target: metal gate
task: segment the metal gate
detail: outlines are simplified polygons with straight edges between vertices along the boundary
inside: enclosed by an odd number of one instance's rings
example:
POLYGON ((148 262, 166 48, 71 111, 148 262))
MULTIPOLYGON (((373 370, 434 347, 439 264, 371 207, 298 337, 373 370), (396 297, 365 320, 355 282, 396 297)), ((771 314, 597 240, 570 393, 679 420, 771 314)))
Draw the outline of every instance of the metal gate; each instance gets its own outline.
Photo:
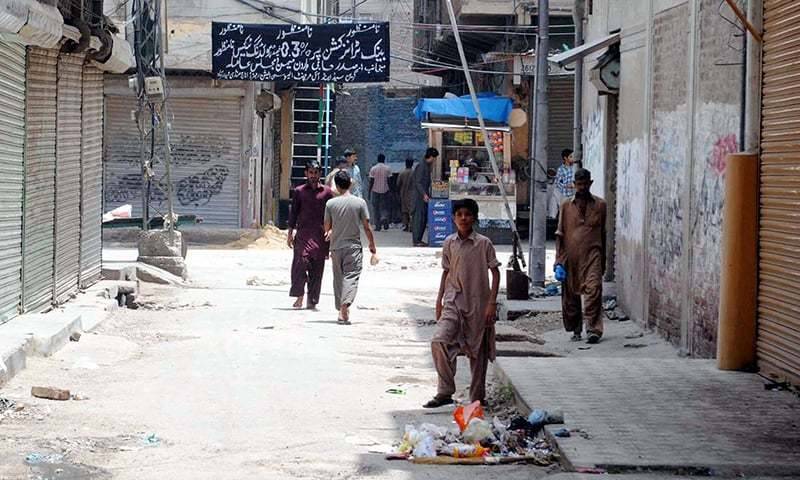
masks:
POLYGON ((797 52, 800 45, 800 1, 768 1, 764 2, 763 76, 761 160, 760 225, 757 358, 762 372, 779 379, 787 379, 800 386, 800 79, 797 52))
POLYGON ((561 154, 562 150, 567 148, 571 149, 573 145, 574 129, 574 77, 570 75, 550 75, 548 81, 549 97, 548 110, 549 114, 548 141, 549 146, 547 167, 557 169, 562 163, 561 154))
MULTIPOLYGON (((202 218, 204 225, 222 227, 238 228, 240 224, 240 177, 242 157, 241 97, 199 98, 181 98, 174 96, 169 99, 169 110, 171 115, 172 173, 175 195, 175 210, 177 214, 194 214, 202 218)), ((135 97, 107 96, 106 101, 104 210, 108 211, 124 204, 132 204, 134 216, 141 216, 142 177, 140 164, 139 135, 135 122, 131 118, 131 111, 136 109, 135 97)), ((158 216, 167 212, 166 193, 153 184, 151 192, 151 216, 158 216)), ((154 169, 157 177, 163 176, 163 166, 157 163, 154 169)))
POLYGON ((23 233, 23 279, 22 306, 25 311, 40 311, 50 306, 53 296, 53 283, 55 188, 57 62, 57 51, 31 47, 28 52, 26 78, 26 125, 23 233))
POLYGON ((94 67, 86 66, 83 71, 83 93, 81 153, 81 190, 80 267, 80 285, 83 289, 99 280, 101 273, 102 239, 102 189, 103 93, 103 73, 94 67))
POLYGON ((21 296, 22 220, 25 118, 25 47, 17 44, 0 41, 0 324, 7 321, 17 315, 21 296))
POLYGON ((77 291, 80 268, 80 229, 81 143, 82 121, 81 115, 83 55, 61 54, 58 63, 57 132, 56 153, 56 182, 55 193, 56 199, 55 222, 55 270, 54 303, 62 303, 77 291))

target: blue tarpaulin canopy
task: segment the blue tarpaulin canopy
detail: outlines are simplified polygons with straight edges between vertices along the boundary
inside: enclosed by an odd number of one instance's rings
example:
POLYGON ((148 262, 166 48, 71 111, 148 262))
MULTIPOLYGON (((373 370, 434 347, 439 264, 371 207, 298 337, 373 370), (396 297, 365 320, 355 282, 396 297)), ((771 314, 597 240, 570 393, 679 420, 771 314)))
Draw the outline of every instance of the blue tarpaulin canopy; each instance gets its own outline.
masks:
MULTIPOLYGON (((469 95, 456 98, 424 98, 419 100, 414 110, 416 117, 421 121, 425 119, 427 114, 473 119, 477 119, 477 115, 469 95)), ((513 108, 513 104, 510 98, 501 96, 491 93, 480 93, 478 100, 484 120, 506 124, 513 108)))

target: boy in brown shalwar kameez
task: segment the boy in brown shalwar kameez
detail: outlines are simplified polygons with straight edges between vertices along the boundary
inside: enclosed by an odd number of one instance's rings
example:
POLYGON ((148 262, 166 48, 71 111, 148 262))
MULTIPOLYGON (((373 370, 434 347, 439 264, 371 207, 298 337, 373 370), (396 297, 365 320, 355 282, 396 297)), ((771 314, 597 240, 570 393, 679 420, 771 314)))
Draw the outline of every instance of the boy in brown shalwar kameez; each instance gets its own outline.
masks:
POLYGON ((585 316, 587 325, 588 343, 598 343, 603 334, 602 299, 603 276, 605 272, 606 232, 606 218, 607 206, 604 200, 591 194, 589 190, 592 184, 590 171, 580 168, 574 175, 575 197, 563 202, 560 209, 559 224, 556 234, 556 269, 560 264, 566 272, 566 278, 562 282, 562 310, 565 329, 573 333, 572 341, 580 341, 585 316), (581 294, 585 297, 583 312, 581 294))
POLYGON ((500 280, 499 266, 494 247, 489 239, 473 231, 473 226, 478 217, 478 205, 473 199, 453 201, 454 219, 458 232, 448 237, 443 244, 442 275, 436 306, 437 329, 432 341, 432 351, 433 361, 439 377, 437 395, 423 407, 434 408, 453 403, 452 395, 456 392, 455 380, 457 356, 462 353, 470 359, 471 377, 470 396, 472 401, 485 402, 485 384, 488 362, 495 359, 495 339, 496 301, 500 280), (491 289, 489 283, 489 270, 492 274, 491 289))

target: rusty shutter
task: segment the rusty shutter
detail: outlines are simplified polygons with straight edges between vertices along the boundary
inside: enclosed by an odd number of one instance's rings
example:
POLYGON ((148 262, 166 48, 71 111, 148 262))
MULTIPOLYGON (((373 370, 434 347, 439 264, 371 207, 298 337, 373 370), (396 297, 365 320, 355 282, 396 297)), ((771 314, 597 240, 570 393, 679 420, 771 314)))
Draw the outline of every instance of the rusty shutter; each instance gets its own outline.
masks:
POLYGON ((57 104, 56 175, 55 192, 56 200, 55 223, 55 269, 54 302, 58 304, 65 301, 77 291, 80 268, 80 233, 81 217, 80 213, 82 102, 82 85, 83 55, 61 54, 58 63, 57 104))
POLYGON ((0 41, 0 324, 16 316, 21 298, 22 219, 23 191, 25 116, 25 47, 17 44, 0 41))
POLYGON ((86 66, 83 72, 83 92, 81 154, 81 184, 80 273, 80 287, 86 287, 99 280, 101 273, 102 239, 102 168, 103 80, 103 73, 94 67, 86 66))
MULTIPOLYGON (((241 97, 198 98, 173 97, 169 102, 172 150, 172 169, 175 211, 178 215, 194 214, 201 218, 206 226, 238 228, 240 224, 240 175, 242 158, 241 97)), ((142 179, 139 155, 139 134, 135 123, 131 118, 131 111, 136 109, 135 97, 107 96, 106 103, 104 206, 104 212, 125 204, 133 204, 133 216, 141 216, 141 197, 142 179)), ((151 191, 151 216, 166 212, 166 193, 154 185, 151 191)), ((163 165, 157 164, 154 169, 157 176, 163 176, 163 165)))
POLYGON ((26 123, 24 204, 23 223, 23 310, 35 312, 49 307, 52 299, 53 285, 55 182, 57 51, 31 47, 28 52, 26 78, 26 123))
POLYGON ((562 150, 567 148, 572 149, 574 133, 574 75, 569 75, 549 76, 548 83, 549 96, 548 111, 549 121, 548 132, 548 167, 557 169, 562 163, 561 154, 562 150))
POLYGON ((800 57, 796 54, 800 48, 800 2, 784 0, 764 2, 763 83, 761 160, 760 233, 757 354, 759 366, 764 373, 778 379, 787 379, 800 386, 800 57))

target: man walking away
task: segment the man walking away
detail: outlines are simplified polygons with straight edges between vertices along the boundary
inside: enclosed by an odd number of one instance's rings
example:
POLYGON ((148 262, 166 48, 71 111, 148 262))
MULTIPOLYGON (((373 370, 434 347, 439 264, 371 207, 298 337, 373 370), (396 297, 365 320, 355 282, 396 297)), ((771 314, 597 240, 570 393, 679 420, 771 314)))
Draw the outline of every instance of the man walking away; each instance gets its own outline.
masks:
POLYGON ((324 220, 326 237, 331 243, 331 256, 334 280, 335 307, 339 310, 338 324, 349 325, 349 308, 355 300, 363 262, 363 248, 361 242, 361 229, 362 225, 369 242, 369 249, 372 254, 376 253, 374 238, 370 223, 368 207, 364 200, 353 195, 349 191, 351 187, 351 180, 346 171, 337 172, 334 180, 340 195, 328 202, 325 208, 324 220))
POLYGON ((343 157, 337 161, 334 169, 326 176, 325 181, 325 185, 332 189, 334 191, 334 195, 338 195, 335 189, 334 178, 339 171, 346 170, 348 166, 347 160, 343 157))
POLYGON ((417 166, 414 170, 413 178, 414 200, 413 243, 415 247, 424 247, 428 245, 423 242, 424 234, 427 227, 428 217, 428 203, 430 199, 431 191, 431 166, 440 154, 436 148, 428 148, 425 154, 424 161, 417 166))
POLYGON ((557 170, 553 188, 553 193, 550 204, 549 213, 549 218, 557 218, 560 207, 563 201, 571 199, 575 193, 574 178, 574 162, 573 151, 570 149, 564 149, 561 154, 562 158, 562 163, 557 170))
POLYGON ((405 168, 398 176, 398 187, 400 194, 401 210, 403 226, 404 226, 403 231, 407 232, 411 230, 411 221, 410 216, 413 210, 413 198, 412 181, 414 160, 408 157, 405 161, 405 168))
POLYGON ((369 172, 369 189, 375 214, 377 217, 375 221, 376 231, 381 231, 381 228, 389 230, 389 220, 391 196, 389 186, 389 179, 392 174, 391 169, 385 163, 385 154, 379 154, 377 160, 377 164, 372 167, 369 172))
POLYGON ((350 193, 356 197, 363 198, 361 172, 359 166, 357 165, 358 157, 357 153, 352 149, 349 148, 344 151, 344 156, 347 163, 347 167, 346 171, 351 179, 351 184, 350 193))
POLYGON ((587 323, 588 344, 598 343, 603 334, 602 307, 602 280, 605 272, 606 232, 606 218, 607 206, 604 200, 591 194, 590 189, 592 183, 590 171, 580 168, 574 175, 575 194, 573 199, 566 201, 561 205, 558 228, 556 234, 556 277, 562 284, 562 312, 565 329, 569 332, 573 332, 572 341, 580 341, 585 316, 587 323), (586 297, 583 311, 581 294, 586 297))
POLYGON ((438 374, 438 394, 423 407, 434 408, 453 403, 452 395, 456 392, 455 378, 458 354, 465 354, 470 360, 471 375, 470 400, 485 403, 485 384, 488 362, 495 360, 495 339, 496 301, 500 281, 499 264, 494 247, 488 238, 473 231, 473 227, 478 218, 478 204, 471 199, 453 201, 453 213, 457 232, 446 239, 443 245, 442 267, 443 271, 436 306, 437 328, 431 343, 433 361, 438 374), (493 274, 490 288, 489 272, 493 274))
POLYGON ((290 296, 297 297, 293 308, 302 308, 305 290, 308 285, 307 309, 316 309, 319 300, 325 261, 328 254, 328 243, 325 239, 323 220, 326 204, 333 196, 332 190, 320 184, 321 168, 317 161, 309 161, 305 168, 306 183, 294 189, 291 209, 289 214, 287 244, 294 250, 292 267, 290 296))

